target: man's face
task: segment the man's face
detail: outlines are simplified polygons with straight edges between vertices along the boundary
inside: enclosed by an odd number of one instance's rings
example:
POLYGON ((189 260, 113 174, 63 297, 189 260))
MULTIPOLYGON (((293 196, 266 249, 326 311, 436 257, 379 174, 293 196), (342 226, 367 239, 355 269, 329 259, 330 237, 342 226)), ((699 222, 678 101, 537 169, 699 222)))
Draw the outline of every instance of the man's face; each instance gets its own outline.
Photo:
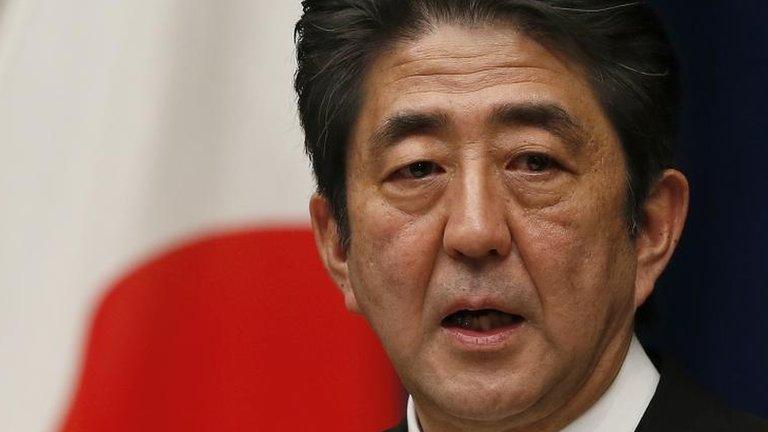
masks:
POLYGON ((352 241, 347 254, 347 305, 365 314, 420 408, 438 410, 460 419, 532 421, 558 409, 601 368, 612 368, 627 342, 635 307, 635 254, 625 218, 626 172, 620 144, 579 66, 506 26, 468 29, 442 25, 417 40, 401 44, 377 57, 366 77, 363 104, 348 150, 348 211, 352 241))

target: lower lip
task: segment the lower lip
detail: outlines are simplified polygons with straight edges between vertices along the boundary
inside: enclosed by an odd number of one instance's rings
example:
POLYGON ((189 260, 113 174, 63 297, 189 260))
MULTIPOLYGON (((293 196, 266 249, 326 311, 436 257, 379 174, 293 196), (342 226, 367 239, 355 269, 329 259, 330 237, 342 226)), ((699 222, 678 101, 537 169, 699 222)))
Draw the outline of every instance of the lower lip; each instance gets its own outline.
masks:
POLYGON ((483 332, 457 327, 441 327, 442 331, 447 335, 464 350, 477 351, 486 351, 498 349, 504 347, 511 341, 512 337, 520 331, 523 324, 523 322, 510 325, 483 332))

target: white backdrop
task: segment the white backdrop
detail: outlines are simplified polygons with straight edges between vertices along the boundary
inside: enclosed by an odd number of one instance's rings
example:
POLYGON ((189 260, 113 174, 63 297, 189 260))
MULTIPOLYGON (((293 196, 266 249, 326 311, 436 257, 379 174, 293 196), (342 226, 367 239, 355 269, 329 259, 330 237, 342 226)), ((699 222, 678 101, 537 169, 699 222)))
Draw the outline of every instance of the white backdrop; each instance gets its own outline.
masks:
POLYGON ((299 1, 243 0, 0 0, 0 217, 0 430, 17 432, 54 430, 73 392, 85 330, 100 293, 110 281, 158 249, 200 232, 270 222, 307 223, 306 202, 312 188, 308 165, 303 153, 291 83, 294 67, 293 26, 300 13, 299 1))

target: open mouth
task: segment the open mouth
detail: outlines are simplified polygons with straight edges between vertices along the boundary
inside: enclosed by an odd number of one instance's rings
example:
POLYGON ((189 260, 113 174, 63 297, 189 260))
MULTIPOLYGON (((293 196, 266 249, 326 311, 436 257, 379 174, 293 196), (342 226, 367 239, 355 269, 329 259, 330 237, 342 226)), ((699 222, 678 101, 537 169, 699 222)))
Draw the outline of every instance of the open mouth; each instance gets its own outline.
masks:
POLYGON ((444 318, 441 323, 442 327, 468 330, 483 333, 513 327, 521 323, 524 319, 521 315, 511 314, 493 309, 482 309, 480 310, 461 310, 451 314, 444 318))

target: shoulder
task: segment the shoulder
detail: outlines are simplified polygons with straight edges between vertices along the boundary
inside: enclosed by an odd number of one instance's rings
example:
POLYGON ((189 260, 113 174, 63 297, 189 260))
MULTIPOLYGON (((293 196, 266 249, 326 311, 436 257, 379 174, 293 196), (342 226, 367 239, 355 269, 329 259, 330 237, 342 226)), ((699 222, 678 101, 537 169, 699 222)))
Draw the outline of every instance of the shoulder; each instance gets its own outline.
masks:
POLYGON ((696 385, 676 366, 665 362, 661 367, 661 379, 653 398, 636 430, 638 432, 745 432, 768 432, 768 422, 753 416, 733 410, 696 385))

